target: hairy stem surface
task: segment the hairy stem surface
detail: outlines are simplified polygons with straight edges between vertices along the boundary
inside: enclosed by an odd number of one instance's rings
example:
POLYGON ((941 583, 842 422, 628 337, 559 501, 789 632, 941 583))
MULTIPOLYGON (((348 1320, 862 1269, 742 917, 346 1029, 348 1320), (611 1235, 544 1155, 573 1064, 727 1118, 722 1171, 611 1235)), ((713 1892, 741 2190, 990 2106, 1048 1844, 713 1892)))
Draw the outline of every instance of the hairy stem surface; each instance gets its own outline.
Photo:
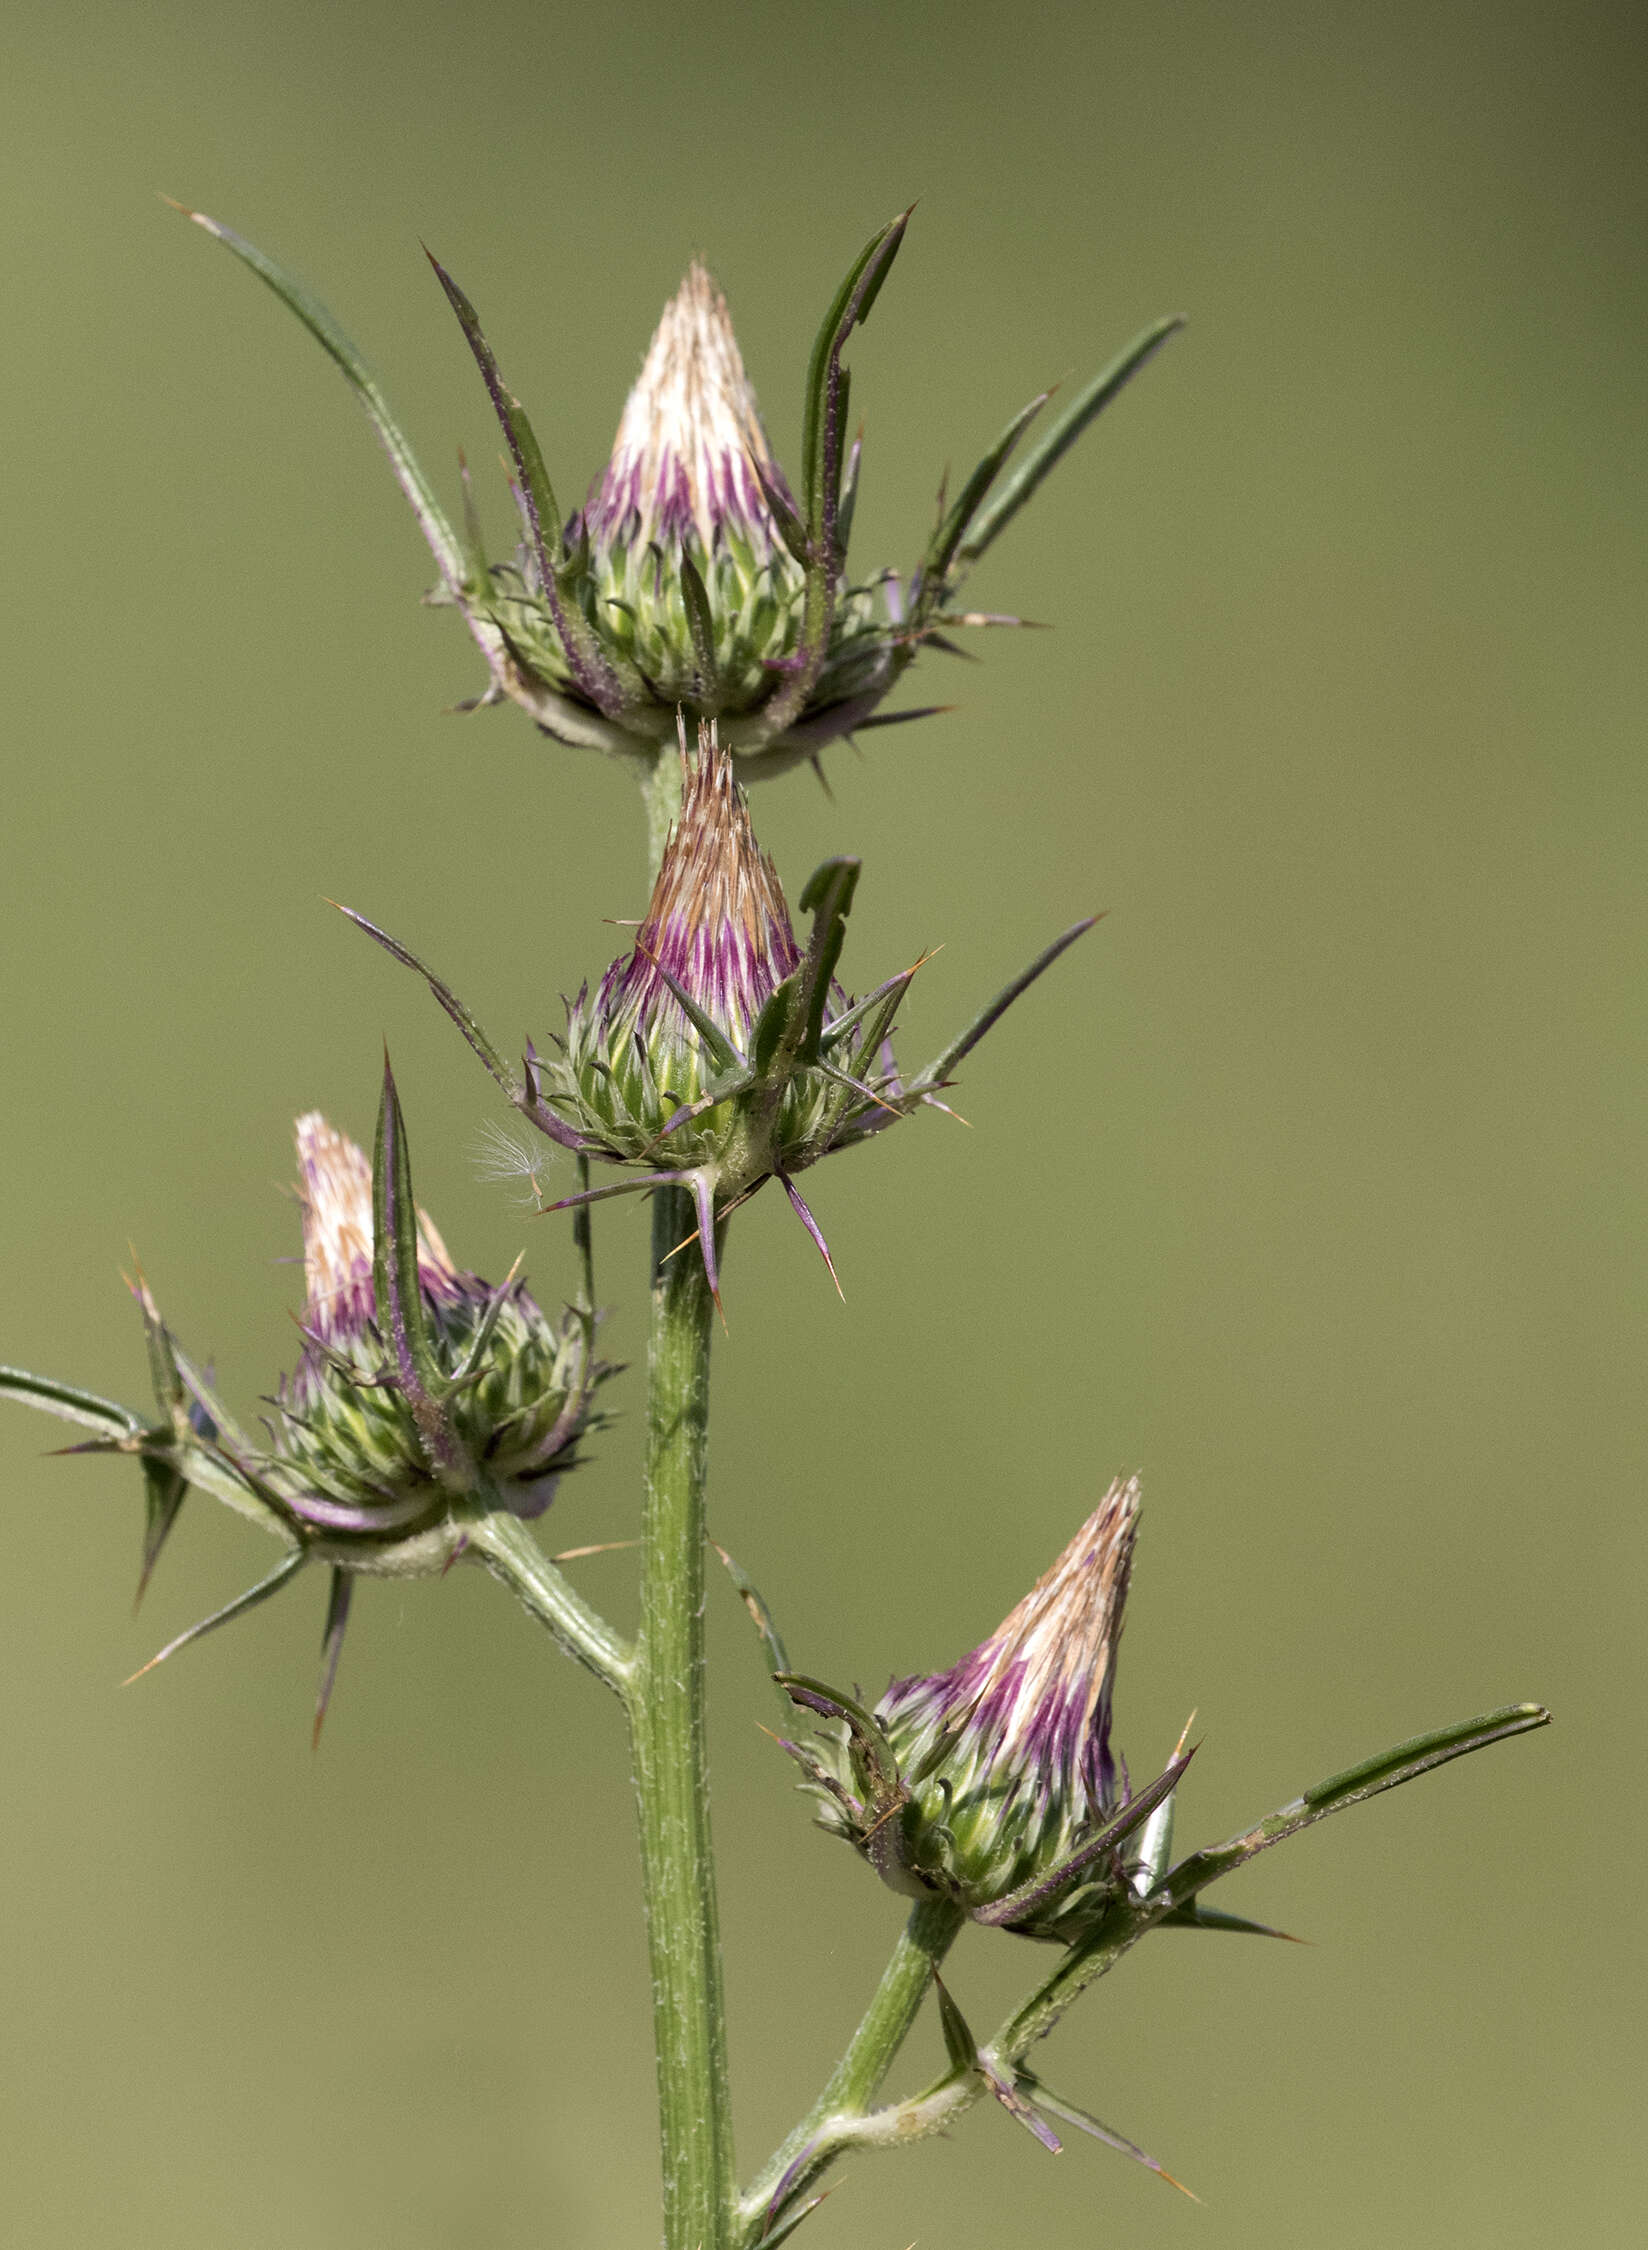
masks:
POLYGON ((627 1698, 631 1719, 654 2007, 666 2250, 729 2250, 734 2192, 723 1997, 706 1768, 703 1617, 705 1594, 704 1505, 710 1345, 713 1303, 696 1243, 677 1249, 695 1230, 691 1197, 666 1188, 653 1197, 651 1317, 641 1619, 627 1698))

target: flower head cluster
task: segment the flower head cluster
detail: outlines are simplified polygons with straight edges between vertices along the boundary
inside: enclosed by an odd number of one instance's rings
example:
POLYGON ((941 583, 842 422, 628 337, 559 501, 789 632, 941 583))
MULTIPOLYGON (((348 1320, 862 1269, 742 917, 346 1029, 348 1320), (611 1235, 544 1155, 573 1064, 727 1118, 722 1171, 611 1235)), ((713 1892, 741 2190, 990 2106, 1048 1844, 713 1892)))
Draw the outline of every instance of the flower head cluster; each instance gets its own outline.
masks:
POLYGON ((892 1886, 909 1894, 948 1897, 980 1921, 1039 1938, 1069 1943, 1089 1932, 1127 1884, 1124 1845, 1172 1790, 1182 1762, 1135 1796, 1111 1746, 1111 1710, 1116 1660, 1138 1520, 1139 1488, 1134 1480, 1117 1480, 1051 1568, 987 1639, 943 1673, 894 1680, 871 1714, 813 1681, 790 1675, 785 1682, 796 1702, 834 1721, 816 1750, 789 1745, 823 1804, 819 1824, 853 1842, 892 1886))
POLYGON ((1180 323, 1158 321, 1074 397, 1061 421, 1024 452, 1017 449, 1050 393, 1016 415, 956 494, 941 493, 937 525, 913 570, 854 572, 847 563, 862 447, 849 434, 846 345, 871 310, 904 237, 908 212, 876 232, 843 279, 818 331, 808 363, 799 476, 792 488, 770 448, 720 289, 697 262, 666 309, 620 422, 612 457, 581 508, 562 515, 528 414, 505 382, 470 299, 438 262, 432 262, 480 369, 509 451, 521 541, 510 557, 491 559, 465 478, 464 532, 454 532, 356 348, 317 301, 272 260, 215 219, 188 214, 250 265, 286 302, 340 365, 376 426, 441 572, 434 601, 459 608, 490 669, 486 701, 514 700, 554 739, 654 761, 672 736, 678 711, 720 722, 723 743, 753 771, 778 773, 858 728, 927 714, 877 708, 924 646, 954 650, 952 630, 1022 623, 1014 617, 956 607, 964 578, 1089 423, 1180 323))

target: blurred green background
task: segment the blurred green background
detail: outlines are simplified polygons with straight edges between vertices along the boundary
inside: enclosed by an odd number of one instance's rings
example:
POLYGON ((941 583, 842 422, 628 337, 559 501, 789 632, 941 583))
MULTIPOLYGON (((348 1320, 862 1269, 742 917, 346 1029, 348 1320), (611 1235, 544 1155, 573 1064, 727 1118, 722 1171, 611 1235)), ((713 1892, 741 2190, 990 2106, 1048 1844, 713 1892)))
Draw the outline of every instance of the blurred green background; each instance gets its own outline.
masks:
MULTIPOLYGON (((623 774, 539 740, 515 711, 443 715, 481 684, 466 636, 416 605, 430 571, 364 423, 316 348, 242 269, 165 211, 158 190, 214 211, 286 259, 330 301, 383 372, 428 467, 471 453, 503 545, 484 398, 418 239, 448 260, 481 309, 564 495, 597 469, 661 303, 695 250, 726 286, 775 441, 793 463, 806 347, 838 273, 890 212, 922 198, 891 285, 853 351, 855 409, 869 422, 856 554, 907 563, 946 461, 961 466, 1050 377, 1089 371, 1152 315, 1193 320, 992 554, 972 597, 1052 622, 974 669, 932 656, 909 685, 956 714, 831 755, 828 801, 805 773, 756 798, 792 890, 826 851, 867 860, 848 966, 860 985, 942 940, 919 981, 909 1051, 923 1049, 1076 914, 1109 911, 968 1069, 969 1132, 930 1117, 809 1182, 848 1288, 845 1310, 783 1209, 764 1199, 738 1222, 719 1352, 712 1522, 778 1609, 798 1661, 876 1689, 892 1669, 947 1663, 1002 1615, 1120 1466, 1147 1478, 1118 1724, 1136 1769, 1155 1770, 1193 1704, 1204 1747, 1180 1832, 1192 1843, 1409 1732, 1513 1698, 1548 1700, 1558 1721, 1267 1858, 1219 1897, 1317 1941, 1312 1951, 1163 1935, 1099 1988, 1046 2053, 1051 2082, 1148 2146, 1204 2198, 1199 2210, 1104 2150, 1075 2145, 1055 2163, 996 2111, 952 2141, 858 2162, 804 2239, 857 2250, 1632 2245, 1641 2239, 1643 38, 1640 10, 1591 6, 12 6, 0 37, 7 732, 1 1354, 142 1403, 143 1352, 120 1281, 129 1238, 181 1334, 248 1407, 292 1357, 296 1215, 280 1184, 292 1116, 370 1130, 383 1035, 403 1087, 422 1191, 459 1256, 496 1276, 522 1242, 549 1297, 569 1282, 561 1222, 531 1222, 476 1171, 480 1071, 432 1004, 321 902, 377 915, 436 961, 502 1035, 547 1028, 640 910, 639 814, 623 774)), ((520 2250, 645 2243, 656 2233, 646 1985, 616 1716, 480 1576, 365 1590, 318 1758, 308 1752, 318 1577, 123 1695, 118 1682, 170 1633, 248 1581, 267 1549, 196 1502, 134 1622, 137 1480, 121 1464, 43 1461, 55 1426, 8 1409, 3 1419, 0 2193, 7 2239, 31 2245, 520 2250)), ((808 2099, 877 1970, 900 1917, 868 1872, 809 1828, 767 1718, 755 1649, 729 1589, 714 1615, 719 1833, 742 2142, 751 2167, 808 2099)), ((627 1419, 556 1507, 553 1543, 623 1537, 635 1517, 637 1383, 627 1419)), ((646 1221, 623 1207, 598 1229, 616 1350, 633 1354, 646 1221)), ((975 1932, 956 1958, 958 1997, 988 2020, 1045 1957, 975 1932)), ((578 1566, 620 1607, 624 1556, 578 1566)))

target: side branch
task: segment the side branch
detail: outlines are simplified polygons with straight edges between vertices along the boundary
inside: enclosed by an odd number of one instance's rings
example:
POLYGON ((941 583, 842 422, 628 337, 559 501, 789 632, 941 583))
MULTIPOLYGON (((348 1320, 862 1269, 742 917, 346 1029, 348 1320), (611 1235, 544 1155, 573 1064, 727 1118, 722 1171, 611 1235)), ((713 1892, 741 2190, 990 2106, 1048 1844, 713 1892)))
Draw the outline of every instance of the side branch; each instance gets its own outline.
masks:
POLYGON ((865 2015, 813 2107, 770 2160, 739 2204, 739 2242, 753 2249, 794 2210, 810 2186, 847 2147, 884 2144, 868 2139, 865 2129, 893 2112, 869 2108, 917 2015, 937 1969, 963 1925, 963 1911, 946 1900, 932 1899, 914 1905, 865 2015))
POLYGON ((634 1673, 633 1649, 581 1595, 546 1556, 521 1520, 506 1510, 494 1510, 478 1518, 469 1529, 468 1553, 519 1598, 524 1608, 551 1632, 561 1648, 621 1697, 628 1697, 634 1673))

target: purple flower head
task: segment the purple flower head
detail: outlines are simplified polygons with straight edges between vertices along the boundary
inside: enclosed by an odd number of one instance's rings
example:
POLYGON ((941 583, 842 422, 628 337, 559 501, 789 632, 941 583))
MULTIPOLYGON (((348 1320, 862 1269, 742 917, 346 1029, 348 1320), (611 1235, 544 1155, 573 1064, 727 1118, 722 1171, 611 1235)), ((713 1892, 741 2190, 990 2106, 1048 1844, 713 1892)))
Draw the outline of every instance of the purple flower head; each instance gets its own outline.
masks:
MULTIPOLYGON (((316 1110, 300 1115, 295 1124, 306 1285, 303 1327, 332 1348, 345 1347, 361 1339, 375 1317, 373 1270, 373 1187, 371 1166, 362 1150, 316 1110)), ((487 1284, 457 1269, 433 1221, 420 1209, 417 1218, 419 1284, 432 1304, 454 1305, 466 1297, 487 1298, 487 1284)))
POLYGON ((801 962, 787 903, 773 862, 755 840, 744 792, 734 778, 733 760, 707 732, 695 758, 682 754, 682 802, 633 950, 607 970, 595 1006, 610 1024, 631 1023, 650 1047, 679 1050, 696 1043, 697 1038, 670 979, 742 1050, 764 1004, 801 962))
POLYGON ((1073 1818, 1078 1825, 1102 1821, 1117 1801, 1117 1772, 1110 1744, 1114 1673, 1141 1503, 1138 1479, 1117 1480, 1052 1566, 987 1639, 943 1674, 894 1680, 875 1710, 913 1783, 963 1757, 978 1790, 1024 1798, 1047 1817, 1073 1818))
POLYGON ((768 556, 776 550, 777 536, 754 464, 787 500, 788 492, 767 443, 754 391, 747 378, 723 294, 705 267, 695 260, 664 312, 623 412, 609 463, 586 504, 585 521, 596 549, 653 545, 670 552, 691 547, 705 557, 725 538, 738 538, 768 556))

